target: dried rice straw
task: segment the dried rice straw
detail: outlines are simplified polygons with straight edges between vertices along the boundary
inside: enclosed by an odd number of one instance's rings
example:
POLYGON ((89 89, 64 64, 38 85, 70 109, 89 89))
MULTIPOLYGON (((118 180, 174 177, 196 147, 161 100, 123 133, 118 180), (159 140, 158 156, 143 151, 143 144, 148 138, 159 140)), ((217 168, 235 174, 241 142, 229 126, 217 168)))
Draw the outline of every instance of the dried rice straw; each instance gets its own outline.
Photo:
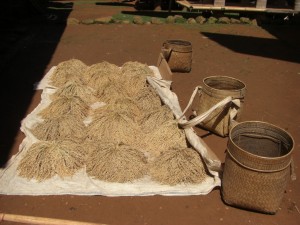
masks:
POLYGON ((135 76, 141 76, 145 78, 147 77, 145 76, 154 76, 154 74, 152 70, 150 69, 148 65, 140 63, 141 62, 131 62, 131 61, 123 64, 121 69, 122 73, 122 75, 126 77, 135 76))
POLYGON ((120 83, 112 82, 111 82, 106 84, 102 87, 103 88, 98 90, 97 95, 98 99, 103 102, 108 103, 115 103, 117 100, 126 98, 127 97, 128 97, 127 93, 125 93, 120 83))
POLYGON ((93 65, 89 67, 85 73, 83 74, 83 78, 85 82, 86 83, 91 87, 98 91, 99 90, 103 89, 108 83, 115 81, 120 77, 121 69, 117 66, 108 62, 104 61, 105 62, 98 63, 93 65))
POLYGON ((88 67, 88 66, 83 63, 82 61, 75 59, 70 59, 72 60, 65 61, 58 64, 56 68, 51 77, 50 84, 56 87, 60 87, 64 85, 67 81, 74 80, 81 81, 82 83, 82 76, 88 67))
POLYGON ((37 142, 31 145, 24 157, 20 162, 17 169, 20 176, 29 179, 35 179, 40 182, 44 180, 48 179, 56 175, 63 177, 71 176, 75 174, 79 169, 83 168, 85 161, 85 152, 83 147, 72 141, 68 140, 56 142, 47 142, 45 141, 37 142))
POLYGON ((60 140, 68 138, 68 139, 77 140, 84 140, 84 139, 86 135, 86 129, 87 129, 82 121, 78 121, 76 117, 68 115, 67 115, 59 117, 55 117, 51 119, 47 119, 43 121, 43 122, 36 125, 31 129, 31 131, 36 138, 40 140, 49 141, 60 140))
POLYGON ((64 96, 56 99, 50 103, 50 105, 45 108, 38 113, 38 115, 45 119, 50 119, 54 117, 58 117, 68 114, 66 115, 71 115, 76 116, 79 120, 83 120, 88 114, 89 108, 88 104, 78 97, 68 97, 64 96))
POLYGON ((122 143, 118 144, 108 143, 100 143, 97 147, 91 151, 87 159, 87 174, 92 177, 102 180, 110 182, 114 182, 121 183, 131 182, 144 176, 146 172, 146 166, 147 162, 145 156, 139 151, 129 146, 122 143))
POLYGON ((133 97, 139 94, 139 92, 140 92, 147 87, 147 85, 146 78, 142 76, 136 75, 132 76, 130 76, 125 80, 124 80, 123 84, 124 90, 127 94, 129 97, 133 97))
POLYGON ((164 105, 163 106, 154 110, 150 112, 146 112, 145 111, 144 116, 139 122, 144 132, 147 133, 153 132, 155 130, 159 129, 161 125, 168 121, 170 121, 174 120, 174 117, 172 112, 168 106, 164 105))
POLYGON ((156 157, 160 156, 161 153, 173 147, 178 147, 183 148, 187 147, 187 145, 184 131, 178 128, 177 122, 174 120, 170 120, 172 121, 167 121, 159 126, 159 128, 149 133, 144 133, 144 135, 143 139, 141 139, 140 149, 144 152, 149 155, 149 159, 151 160, 156 157))
POLYGON ((203 182, 207 176, 204 165, 198 153, 194 150, 190 148, 175 148, 166 151, 162 153, 160 157, 156 158, 156 160, 151 163, 150 170, 150 175, 152 179, 160 183, 173 186, 179 184, 195 184, 203 182))
POLYGON ((95 91, 91 88, 85 85, 80 82, 74 81, 68 81, 68 82, 56 91, 51 97, 52 100, 55 100, 60 97, 68 97, 66 98, 78 97, 84 101, 85 103, 89 105, 98 101, 98 100, 95 95, 95 91))
POLYGON ((139 133, 139 128, 137 124, 134 119, 134 117, 131 113, 120 112, 112 110, 104 110, 98 112, 100 113, 94 115, 93 121, 89 124, 87 137, 89 140, 100 141, 110 141, 123 142, 127 144, 130 144, 136 141, 137 134, 139 133))
POLYGON ((102 113, 103 110, 106 110, 117 111, 121 113, 129 114, 133 115, 131 117, 137 121, 139 120, 139 118, 143 116, 141 109, 138 107, 138 103, 131 98, 126 98, 117 99, 113 104, 108 104, 103 107, 94 110, 91 117, 96 117, 96 116, 98 113, 102 113))
POLYGON ((161 107, 162 104, 161 101, 160 97, 158 95, 152 87, 145 87, 147 88, 143 88, 135 97, 132 98, 138 103, 138 105, 143 111, 148 112, 156 110, 161 107))

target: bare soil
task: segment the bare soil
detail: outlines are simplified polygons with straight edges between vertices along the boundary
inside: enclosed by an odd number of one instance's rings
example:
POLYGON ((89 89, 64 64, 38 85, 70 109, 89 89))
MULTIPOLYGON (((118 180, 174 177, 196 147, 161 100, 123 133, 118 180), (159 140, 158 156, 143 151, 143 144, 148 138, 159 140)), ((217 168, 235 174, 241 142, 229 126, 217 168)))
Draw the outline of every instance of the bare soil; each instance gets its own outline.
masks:
MULTIPOLYGON (((234 77, 244 82, 248 86, 241 121, 255 120, 268 122, 283 128, 291 134, 295 141, 294 150, 295 171, 298 176, 298 180, 289 182, 279 209, 275 215, 268 215, 228 206, 222 200, 219 187, 204 196, 187 196, 169 197, 163 196, 129 197, 81 196, 10 196, 0 195, 0 212, 15 214, 111 224, 190 224, 229 224, 233 225, 248 224, 262 225, 279 224, 298 225, 300 220, 300 181, 299 176, 300 152, 300 88, 300 28, 294 25, 266 25, 262 26, 244 25, 198 25, 182 25, 174 24, 152 25, 119 24, 99 25, 65 25, 66 18, 86 19, 114 15, 122 11, 136 12, 131 4, 89 4, 61 1, 69 10, 57 10, 58 19, 53 21, 39 16, 34 16, 31 11, 21 11, 14 17, 8 17, 0 21, 6 34, 1 37, 1 98, 1 166, 4 167, 6 161, 18 151, 18 147, 25 136, 19 130, 21 120, 37 106, 41 93, 33 90, 34 83, 39 81, 50 68, 65 60, 73 58, 79 59, 89 65, 106 60, 119 66, 128 61, 137 61, 151 65, 156 65, 159 53, 163 42, 169 39, 183 39, 191 42, 193 49, 192 71, 188 73, 174 73, 172 88, 178 96, 181 106, 185 107, 195 86, 202 84, 202 80, 207 76, 220 75, 234 77)), ((224 163, 227 139, 197 128, 197 132, 224 163)), ((0 224, 16 224, 8 221, 0 224)), ((20 8, 12 6, 16 11, 20 8)))

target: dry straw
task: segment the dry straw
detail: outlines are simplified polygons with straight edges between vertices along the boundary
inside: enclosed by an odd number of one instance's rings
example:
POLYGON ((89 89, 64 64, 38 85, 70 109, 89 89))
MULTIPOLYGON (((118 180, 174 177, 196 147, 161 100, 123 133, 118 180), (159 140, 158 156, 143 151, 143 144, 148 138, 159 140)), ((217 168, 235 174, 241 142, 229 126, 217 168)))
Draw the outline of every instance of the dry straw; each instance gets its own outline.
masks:
POLYGON ((64 97, 70 98, 75 97, 77 97, 81 99, 87 104, 91 104, 97 102, 98 100, 96 97, 95 92, 93 89, 87 86, 80 82, 76 81, 68 81, 67 83, 60 88, 57 89, 57 90, 51 97, 52 100, 56 100, 57 98, 64 97))
POLYGON ((137 150, 129 146, 122 143, 117 144, 109 143, 100 143, 92 149, 91 149, 87 159, 87 172, 89 176, 102 180, 110 182, 115 182, 122 183, 131 182, 144 176, 146 172, 146 168, 147 162, 144 154, 137 150))
POLYGON ((141 120, 140 123, 143 130, 143 132, 148 133, 152 132, 158 129, 160 129, 160 126, 165 123, 165 122, 174 120, 174 118, 173 114, 169 108, 168 106, 164 105, 150 112, 144 112, 144 116, 141 120))
MULTIPOLYGON (((137 102, 134 99, 126 97, 126 98, 117 99, 114 103, 115 104, 108 104, 104 107, 102 107, 108 109, 106 110, 111 110, 120 112, 129 113, 133 115, 136 120, 139 120, 143 113, 139 107, 137 102)), ((104 109, 102 109, 101 108, 94 111, 94 115, 98 114, 97 113, 97 111, 101 111, 100 112, 104 109)))
POLYGON ((35 143, 31 145, 24 157, 20 162, 17 169, 20 176, 29 179, 35 179, 40 182, 50 178, 56 175, 63 177, 71 176, 75 174, 79 169, 83 168, 85 161, 85 156, 86 154, 83 147, 72 141, 68 140, 56 142, 51 142, 43 141, 35 143))
POLYGON ((57 66, 51 77, 50 84, 56 87, 60 87, 64 85, 67 81, 74 80, 81 81, 82 80, 82 76, 88 67, 88 66, 83 63, 82 61, 75 59, 70 59, 72 60, 65 61, 57 65, 57 66))
POLYGON ((161 107, 162 103, 160 98, 153 88, 148 86, 149 87, 147 87, 143 89, 134 97, 133 98, 138 104, 138 105, 143 111, 147 112, 156 110, 161 107))
POLYGON ((150 174, 152 179, 160 183, 168 185, 175 185, 184 183, 185 184, 195 184, 203 182, 207 175, 204 166, 198 153, 194 150, 190 148, 173 148, 162 153, 160 157, 156 158, 156 160, 151 163, 150 170, 150 174))
POLYGON ((64 96, 58 98, 51 102, 49 106, 40 111, 38 115, 45 119, 49 119, 66 115, 71 115, 75 116, 79 119, 77 120, 82 120, 86 117, 87 117, 89 109, 89 105, 80 98, 78 97, 68 97, 64 96))
POLYGON ((63 116, 51 118, 52 119, 46 119, 42 122, 35 125, 31 130, 31 131, 37 139, 47 141, 52 141, 66 139, 80 140, 83 141, 86 135, 86 129, 87 129, 82 121, 78 121, 76 117, 68 115, 63 116))
POLYGON ((131 143, 135 142, 139 129, 134 117, 130 112, 121 112, 113 110, 104 110, 100 111, 100 109, 97 114, 94 114, 93 120, 90 124, 88 128, 88 134, 87 136, 89 140, 100 141, 113 141, 120 142, 131 143))
POLYGON ((150 69, 148 65, 137 62, 126 62, 122 67, 122 77, 124 89, 127 94, 131 97, 133 97, 137 95, 146 85, 147 84, 146 79, 147 76, 154 76, 154 72, 150 69))
POLYGON ((107 84, 112 82, 115 83, 116 79, 117 81, 119 76, 120 78, 121 70, 118 66, 107 62, 105 60, 104 62, 98 63, 91 66, 87 69, 83 75, 83 78, 85 82, 89 86, 93 88, 97 91, 103 89, 107 84))
POLYGON ((170 121, 167 121, 164 123, 160 125, 159 129, 156 129, 149 133, 144 133, 144 138, 140 141, 143 141, 143 146, 142 151, 146 151, 150 156, 151 159, 160 156, 162 152, 163 152, 173 147, 177 146, 183 148, 187 147, 187 145, 184 131, 178 128, 177 122, 174 120, 170 121))
POLYGON ((145 79, 146 77, 147 76, 154 76, 154 74, 152 70, 150 69, 148 65, 140 63, 141 62, 131 62, 131 61, 123 64, 121 69, 122 71, 122 75, 126 77, 131 76, 143 76, 145 79))
POLYGON ((99 97, 99 101, 101 101, 107 103, 115 103, 117 100, 122 99, 127 97, 129 96, 125 93, 123 88, 121 84, 116 82, 115 82, 111 81, 113 82, 107 83, 101 88, 103 89, 98 89, 97 94, 98 99, 99 97))

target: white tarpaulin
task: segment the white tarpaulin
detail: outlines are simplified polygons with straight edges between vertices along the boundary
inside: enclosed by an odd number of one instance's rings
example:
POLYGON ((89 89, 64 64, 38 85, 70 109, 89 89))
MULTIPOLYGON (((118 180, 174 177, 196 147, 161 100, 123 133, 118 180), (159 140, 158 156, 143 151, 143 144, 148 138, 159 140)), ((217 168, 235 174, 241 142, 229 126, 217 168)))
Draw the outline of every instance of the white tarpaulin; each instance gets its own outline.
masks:
MULTIPOLYGON (((30 180, 18 176, 17 168, 20 161, 26 153, 31 145, 38 140, 30 133, 29 128, 39 120, 37 113, 50 104, 49 94, 53 93, 56 90, 48 85, 49 78, 56 67, 53 67, 45 76, 37 86, 36 89, 43 89, 41 101, 37 107, 22 121, 21 130, 26 136, 20 145, 19 152, 10 159, 5 168, 0 170, 0 194, 11 195, 61 195, 65 194, 80 195, 126 196, 168 195, 170 196, 181 195, 203 195, 207 194, 215 187, 220 185, 220 179, 218 173, 221 163, 198 136, 194 132, 192 128, 185 129, 187 139, 190 143, 200 154, 205 162, 210 174, 201 184, 182 184, 174 186, 164 185, 155 182, 148 176, 130 183, 116 183, 106 182, 89 177, 83 169, 71 177, 62 178, 55 176, 50 179, 40 182, 34 180, 30 180)), ((168 105, 177 119, 184 119, 176 94, 170 90, 171 81, 162 80, 158 68, 153 66, 149 67, 154 71, 156 77, 147 77, 149 83, 157 92, 165 104, 168 105)))

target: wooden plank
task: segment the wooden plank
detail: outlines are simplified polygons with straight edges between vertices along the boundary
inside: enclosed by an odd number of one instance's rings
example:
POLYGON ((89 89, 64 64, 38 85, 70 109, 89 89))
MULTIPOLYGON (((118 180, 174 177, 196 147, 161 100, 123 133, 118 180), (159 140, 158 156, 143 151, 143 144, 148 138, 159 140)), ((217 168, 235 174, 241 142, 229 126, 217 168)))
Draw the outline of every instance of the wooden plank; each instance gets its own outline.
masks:
POLYGON ((26 216, 22 215, 10 214, 0 213, 0 222, 3 221, 8 221, 12 222, 29 224, 42 225, 104 225, 102 224, 97 223, 81 222, 71 220, 67 220, 48 218, 44 217, 26 216))
POLYGON ((177 0, 176 3, 184 7, 185 7, 191 11, 194 10, 211 10, 228 11, 247 12, 257 12, 276 13, 299 13, 300 9, 297 11, 293 9, 279 8, 260 8, 254 7, 234 6, 215 6, 211 4, 198 4, 200 3, 195 4, 185 0, 177 0))

